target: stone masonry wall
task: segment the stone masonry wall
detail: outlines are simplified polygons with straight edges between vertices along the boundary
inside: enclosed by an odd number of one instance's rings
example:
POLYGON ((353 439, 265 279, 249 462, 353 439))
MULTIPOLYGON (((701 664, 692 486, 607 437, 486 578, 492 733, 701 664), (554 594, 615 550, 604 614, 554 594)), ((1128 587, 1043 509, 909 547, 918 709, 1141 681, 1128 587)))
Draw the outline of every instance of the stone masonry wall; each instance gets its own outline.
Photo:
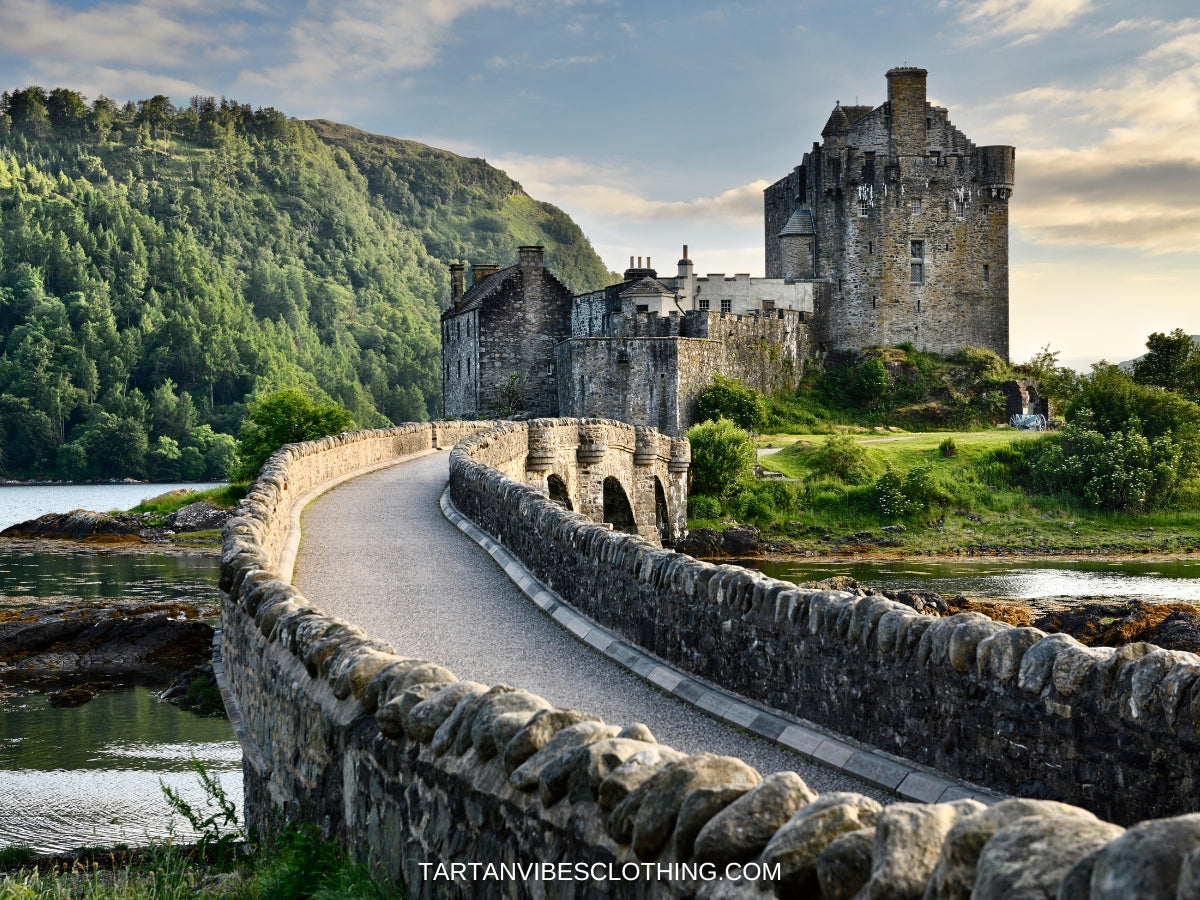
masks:
MULTIPOLYGON (((971 800, 933 805, 898 803, 885 808, 856 793, 817 796, 792 772, 763 777, 739 760, 702 754, 686 756, 656 743, 644 726, 610 727, 583 712, 557 709, 518 688, 461 682, 434 661, 402 657, 354 625, 325 615, 274 571, 300 493, 350 472, 466 436, 476 425, 460 422, 448 434, 439 423, 360 433, 286 447, 268 461, 228 527, 221 563, 224 679, 244 720, 248 820, 261 828, 272 808, 311 818, 406 885, 411 897, 629 897, 761 898, 761 887, 780 897, 1019 898, 1200 898, 1200 815, 1146 822, 1125 831, 1076 808, 1044 801, 1009 800, 987 809, 971 800)), ((1188 716, 1195 664, 1150 648, 1086 663, 1069 643, 1006 638, 1000 629, 976 643, 984 624, 959 618, 919 625, 911 611, 872 597, 869 605, 836 592, 803 591, 728 567, 704 567, 570 514, 489 466, 520 445, 481 436, 466 439, 451 455, 455 502, 537 561, 556 551, 565 567, 594 572, 597 561, 624 574, 605 582, 615 608, 653 591, 665 596, 686 657, 711 657, 734 632, 806 630, 827 645, 875 645, 884 657, 917 653, 932 693, 953 679, 1009 681, 1015 668, 1023 692, 1052 682, 1047 698, 1076 696, 1099 665, 1112 675, 1109 694, 1124 701, 1133 719, 1153 720, 1166 706, 1188 716)), ((632 627, 652 646, 658 633, 643 610, 632 627)), ((780 647, 749 653, 746 664, 758 670, 780 647)), ((854 690, 854 665, 841 669, 840 690, 854 690)))

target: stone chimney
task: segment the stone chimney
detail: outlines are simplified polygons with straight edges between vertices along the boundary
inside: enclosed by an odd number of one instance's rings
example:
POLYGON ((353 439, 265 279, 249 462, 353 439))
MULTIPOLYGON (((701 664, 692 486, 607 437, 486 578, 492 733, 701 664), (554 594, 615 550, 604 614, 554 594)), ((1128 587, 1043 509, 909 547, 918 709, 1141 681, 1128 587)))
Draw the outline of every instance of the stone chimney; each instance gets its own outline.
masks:
POLYGON ((499 270, 499 266, 495 264, 473 264, 472 268, 473 276, 473 283, 477 285, 485 278, 499 270))
POLYGON ((892 162, 896 157, 925 155, 927 146, 926 105, 926 92, 927 70, 915 67, 896 67, 886 73, 888 85, 888 101, 890 117, 890 137, 892 162))
POLYGON ((463 264, 452 264, 449 266, 451 281, 451 298, 454 303, 460 300, 464 294, 464 270, 465 268, 463 264))
POLYGON ((539 269, 544 268, 544 247, 537 245, 528 245, 519 247, 519 264, 522 269, 539 269))

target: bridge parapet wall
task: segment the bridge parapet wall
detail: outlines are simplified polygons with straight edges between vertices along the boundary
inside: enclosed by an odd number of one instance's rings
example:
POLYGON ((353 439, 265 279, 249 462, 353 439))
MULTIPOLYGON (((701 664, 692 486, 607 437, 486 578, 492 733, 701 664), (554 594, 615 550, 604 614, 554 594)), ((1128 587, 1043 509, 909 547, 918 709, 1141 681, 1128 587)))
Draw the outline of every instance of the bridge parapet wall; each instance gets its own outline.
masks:
POLYGON ((1137 643, 1123 648, 1086 647, 1068 636, 1009 626, 973 612, 935 619, 885 597, 805 590, 738 566, 709 564, 584 522, 522 490, 491 467, 488 448, 476 437, 457 446, 451 455, 451 495, 456 506, 522 560, 530 571, 580 612, 673 665, 734 692, 945 772, 1007 792, 1076 803, 1119 823, 1194 810, 1200 791, 1200 656, 1137 643))
MULTIPOLYGON (((1014 897, 1031 882, 1074 899, 1194 896, 1200 873, 1200 815, 1145 822, 1126 832, 1072 806, 1027 800, 1006 801, 986 811, 972 800, 930 805, 899 803, 885 809, 859 794, 816 797, 792 774, 762 778, 738 759, 678 755, 635 726, 620 730, 510 687, 464 683, 433 661, 402 657, 352 624, 327 616, 280 577, 275 565, 299 496, 324 482, 440 443, 433 426, 408 426, 289 447, 269 460, 227 532, 221 569, 224 677, 243 719, 248 820, 261 827, 272 808, 311 818, 407 883, 410 897, 678 897, 763 898, 754 877, 721 882, 704 880, 730 863, 779 865, 778 875, 760 886, 782 897, 1014 897), (500 864, 571 864, 568 870, 500 871, 500 864)), ((807 713, 840 708, 823 690, 850 695, 867 717, 901 695, 869 693, 885 678, 910 681, 920 727, 958 737, 979 712, 953 692, 953 681, 978 685, 969 698, 983 707, 993 692, 1023 699, 1026 714, 1048 720, 1049 703, 1101 693, 1152 732, 1161 715, 1177 723, 1195 710, 1196 659, 1143 646, 1105 655, 1026 629, 999 628, 970 617, 932 620, 885 599, 795 588, 734 567, 701 564, 575 515, 484 463, 512 425, 460 443, 450 456, 454 501, 581 609, 589 591, 610 593, 589 612, 660 655, 680 657, 696 672, 720 662, 736 687, 756 675, 789 701, 774 667, 787 666, 807 713)), ((1141 748, 1113 723, 1114 754, 1141 748)), ((1137 772, 1104 786, 1111 795, 1139 787, 1137 772)), ((1038 734, 1062 733, 1080 719, 1060 714, 1038 734)), ((1190 782, 1163 791, 1193 794, 1190 782)))

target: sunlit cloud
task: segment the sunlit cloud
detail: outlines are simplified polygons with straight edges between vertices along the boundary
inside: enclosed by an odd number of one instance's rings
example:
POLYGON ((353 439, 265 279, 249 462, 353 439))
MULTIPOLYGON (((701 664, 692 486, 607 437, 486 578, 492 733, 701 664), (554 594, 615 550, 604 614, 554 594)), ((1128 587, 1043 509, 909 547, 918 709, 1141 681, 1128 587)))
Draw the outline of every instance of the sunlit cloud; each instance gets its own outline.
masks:
POLYGON ((993 36, 1026 40, 1073 25, 1083 16, 1093 9, 1093 0, 942 0, 941 7, 957 10, 960 24, 979 36, 993 36))
POLYGON ((1200 182, 1200 20, 1189 20, 1191 30, 1159 28, 1172 36, 1134 61, 1084 86, 1058 84, 1023 92, 997 103, 994 108, 1008 110, 1003 133, 1017 146, 1017 182, 1013 205, 1013 224, 1034 242, 1059 244, 1094 244, 1133 248, 1152 254, 1196 251, 1200 246, 1200 195, 1194 189, 1200 182))

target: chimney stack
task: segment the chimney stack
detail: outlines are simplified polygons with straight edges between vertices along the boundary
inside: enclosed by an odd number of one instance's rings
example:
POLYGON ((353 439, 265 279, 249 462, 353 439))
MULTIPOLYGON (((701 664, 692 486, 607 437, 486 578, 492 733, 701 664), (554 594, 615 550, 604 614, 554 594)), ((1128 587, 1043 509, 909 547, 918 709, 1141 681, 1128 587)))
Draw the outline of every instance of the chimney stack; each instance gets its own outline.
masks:
POLYGON ((462 264, 453 264, 449 265, 451 281, 451 300, 457 302, 464 294, 464 272, 465 266, 462 264))
POLYGON ((477 285, 485 278, 499 270, 499 266, 495 264, 474 264, 472 268, 473 272, 473 283, 477 285))
POLYGON ((536 268, 540 269, 544 267, 544 247, 539 245, 526 245, 519 247, 519 254, 520 266, 523 269, 536 268))

